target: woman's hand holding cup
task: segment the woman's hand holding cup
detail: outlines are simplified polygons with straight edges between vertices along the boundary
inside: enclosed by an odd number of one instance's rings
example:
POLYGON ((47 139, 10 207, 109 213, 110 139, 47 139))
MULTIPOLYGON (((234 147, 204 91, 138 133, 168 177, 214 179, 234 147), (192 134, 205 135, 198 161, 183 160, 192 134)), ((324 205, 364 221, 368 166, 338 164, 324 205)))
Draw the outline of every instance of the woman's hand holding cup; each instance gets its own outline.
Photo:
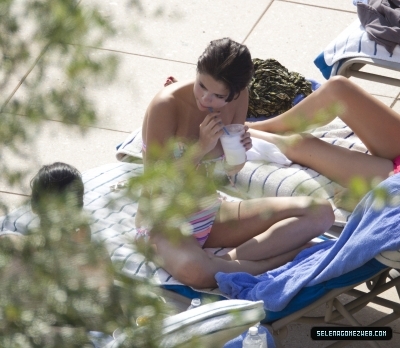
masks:
POLYGON ((200 124, 200 128, 199 141, 200 147, 204 155, 214 149, 219 139, 224 132, 223 129, 223 124, 221 119, 219 116, 220 112, 211 112, 205 117, 204 121, 200 124))
POLYGON ((250 150, 252 147, 252 140, 248 131, 249 128, 246 124, 244 127, 244 132, 241 137, 241 142, 245 148, 246 151, 250 150))

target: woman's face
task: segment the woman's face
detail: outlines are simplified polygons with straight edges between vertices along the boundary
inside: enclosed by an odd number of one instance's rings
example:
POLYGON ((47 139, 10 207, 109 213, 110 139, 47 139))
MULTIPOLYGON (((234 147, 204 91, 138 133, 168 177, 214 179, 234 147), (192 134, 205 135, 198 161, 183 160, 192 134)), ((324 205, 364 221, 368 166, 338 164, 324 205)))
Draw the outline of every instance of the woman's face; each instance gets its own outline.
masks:
POLYGON ((215 111, 219 110, 228 103, 225 101, 229 94, 229 89, 221 82, 216 80, 212 77, 210 75, 198 73, 194 85, 194 96, 199 110, 204 111, 209 111, 210 108, 215 111))

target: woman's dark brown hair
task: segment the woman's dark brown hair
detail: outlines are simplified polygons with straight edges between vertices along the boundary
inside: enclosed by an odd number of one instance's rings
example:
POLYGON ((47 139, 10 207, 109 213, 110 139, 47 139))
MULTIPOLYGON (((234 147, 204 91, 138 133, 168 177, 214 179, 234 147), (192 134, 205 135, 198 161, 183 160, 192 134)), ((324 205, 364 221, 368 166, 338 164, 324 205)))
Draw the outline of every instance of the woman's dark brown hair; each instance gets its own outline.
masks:
POLYGON ((83 208, 83 203, 84 187, 80 172, 73 166, 60 162, 56 162, 50 165, 44 165, 31 181, 31 188, 32 192, 31 199, 31 205, 33 210, 40 215, 49 203, 58 197, 60 198, 67 195, 71 195, 73 199, 73 205, 77 208, 83 208))
POLYGON ((212 40, 198 60, 197 67, 198 73, 210 75, 212 77, 217 81, 223 82, 229 90, 229 94, 225 101, 229 102, 238 97, 241 91, 249 85, 254 72, 253 61, 252 63, 251 55, 247 47, 234 41, 229 38, 224 38, 213 41, 212 40))

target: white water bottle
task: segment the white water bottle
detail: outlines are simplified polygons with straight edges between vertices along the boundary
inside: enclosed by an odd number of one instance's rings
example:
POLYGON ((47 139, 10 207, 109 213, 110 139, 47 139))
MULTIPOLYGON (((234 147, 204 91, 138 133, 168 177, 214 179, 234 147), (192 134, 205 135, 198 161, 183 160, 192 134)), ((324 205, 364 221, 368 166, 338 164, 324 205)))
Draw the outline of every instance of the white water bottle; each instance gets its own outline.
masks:
POLYGON ((263 345, 261 338, 258 333, 258 328, 254 326, 252 327, 250 327, 246 336, 243 342, 242 348, 262 348, 262 343, 263 345))
POLYGON ((196 298, 192 299, 190 306, 186 309, 188 310, 192 310, 190 309, 196 308, 200 306, 201 306, 201 300, 199 298, 196 298))

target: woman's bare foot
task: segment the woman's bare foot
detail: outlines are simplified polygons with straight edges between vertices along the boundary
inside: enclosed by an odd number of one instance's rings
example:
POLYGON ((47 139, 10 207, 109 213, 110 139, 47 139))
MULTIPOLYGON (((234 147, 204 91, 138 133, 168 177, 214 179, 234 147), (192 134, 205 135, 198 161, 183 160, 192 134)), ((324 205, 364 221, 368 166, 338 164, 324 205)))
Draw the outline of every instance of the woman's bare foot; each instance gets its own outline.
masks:
POLYGON ((343 190, 335 192, 333 200, 334 203, 337 208, 340 208, 350 212, 352 212, 358 203, 359 202, 359 198, 355 197, 350 192, 348 189, 343 189, 343 190))
POLYGON ((245 126, 246 124, 249 128, 261 131, 265 131, 265 130, 261 121, 254 121, 252 122, 245 122, 245 126))
POLYGON ((228 261, 232 261, 233 260, 229 254, 227 253, 223 255, 217 255, 213 252, 207 249, 203 249, 205 253, 210 257, 208 258, 218 258, 223 259, 228 261))
POLYGON ((253 138, 258 138, 264 140, 268 142, 276 145, 282 153, 286 155, 289 159, 293 161, 288 152, 289 148, 295 148, 297 143, 303 139, 303 135, 296 134, 288 135, 286 136, 258 130, 253 128, 249 128, 248 131, 253 138))
POLYGON ((178 81, 177 79, 172 76, 169 76, 166 81, 164 85, 165 88, 167 86, 178 81))

